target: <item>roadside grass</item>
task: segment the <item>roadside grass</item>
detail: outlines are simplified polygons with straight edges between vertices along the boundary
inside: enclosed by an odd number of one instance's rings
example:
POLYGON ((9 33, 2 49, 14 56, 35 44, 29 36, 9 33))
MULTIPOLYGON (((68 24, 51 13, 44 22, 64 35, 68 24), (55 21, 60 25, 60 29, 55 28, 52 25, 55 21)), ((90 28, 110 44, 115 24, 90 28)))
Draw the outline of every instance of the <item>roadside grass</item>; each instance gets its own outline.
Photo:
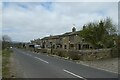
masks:
POLYGON ((0 78, 2 78, 2 50, 0 48, 0 78))
POLYGON ((12 50, 8 49, 4 49, 2 52, 2 77, 5 78, 9 78, 10 76, 10 55, 11 57, 12 50))

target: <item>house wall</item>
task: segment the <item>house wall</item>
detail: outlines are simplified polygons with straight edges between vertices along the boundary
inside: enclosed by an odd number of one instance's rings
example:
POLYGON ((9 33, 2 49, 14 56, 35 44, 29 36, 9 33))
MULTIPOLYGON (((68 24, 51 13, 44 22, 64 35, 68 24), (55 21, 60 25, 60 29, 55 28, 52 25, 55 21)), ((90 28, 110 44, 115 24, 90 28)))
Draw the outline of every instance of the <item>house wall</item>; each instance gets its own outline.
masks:
POLYGON ((50 42, 52 42, 52 46, 53 46, 53 48, 57 49, 57 48, 67 49, 68 50, 70 49, 70 50, 81 50, 81 49, 89 49, 89 48, 84 48, 84 45, 88 44, 90 48, 91 44, 87 43, 88 42, 82 41, 82 38, 81 37, 79 37, 79 35, 64 36, 64 37, 60 37, 60 38, 53 38, 53 39, 52 38, 47 40, 48 39, 41 41, 43 46, 44 45, 45 48, 51 48, 51 45, 50 42), (45 42, 45 44, 43 44, 45 42), (62 46, 60 47, 60 45, 62 46), (58 44, 59 44, 59 45, 58 44), (58 46, 59 46, 59 47, 58 46))
POLYGON ((62 38, 62 49, 70 49, 69 48, 69 36, 66 36, 62 38), (66 48, 65 47, 66 45, 66 48))
POLYGON ((72 35, 70 36, 69 37, 69 45, 70 49, 74 50, 78 50, 78 48, 79 46, 77 45, 81 43, 81 38, 77 35, 72 35))

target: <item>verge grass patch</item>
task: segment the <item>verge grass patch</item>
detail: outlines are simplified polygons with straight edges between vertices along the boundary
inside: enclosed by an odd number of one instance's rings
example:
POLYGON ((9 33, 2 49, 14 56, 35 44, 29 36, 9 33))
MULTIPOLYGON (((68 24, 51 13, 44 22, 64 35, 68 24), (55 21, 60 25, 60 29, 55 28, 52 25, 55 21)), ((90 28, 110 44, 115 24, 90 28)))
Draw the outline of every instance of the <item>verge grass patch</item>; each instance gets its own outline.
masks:
POLYGON ((8 49, 4 49, 2 52, 2 77, 7 78, 11 77, 10 76, 10 58, 12 51, 13 50, 8 49))

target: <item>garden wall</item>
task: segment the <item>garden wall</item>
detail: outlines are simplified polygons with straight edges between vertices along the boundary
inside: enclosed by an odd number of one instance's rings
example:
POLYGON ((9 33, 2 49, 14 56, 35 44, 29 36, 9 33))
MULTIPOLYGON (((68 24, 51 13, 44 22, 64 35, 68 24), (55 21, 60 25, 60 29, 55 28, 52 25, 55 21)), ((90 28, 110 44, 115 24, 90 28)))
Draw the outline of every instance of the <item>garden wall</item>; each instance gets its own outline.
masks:
POLYGON ((104 59, 111 58, 113 54, 112 51, 112 49, 99 49, 85 50, 69 50, 57 49, 53 49, 51 52, 51 49, 39 49, 34 51, 39 52, 46 53, 50 54, 55 55, 57 55, 61 57, 65 57, 73 60, 95 60, 104 59))

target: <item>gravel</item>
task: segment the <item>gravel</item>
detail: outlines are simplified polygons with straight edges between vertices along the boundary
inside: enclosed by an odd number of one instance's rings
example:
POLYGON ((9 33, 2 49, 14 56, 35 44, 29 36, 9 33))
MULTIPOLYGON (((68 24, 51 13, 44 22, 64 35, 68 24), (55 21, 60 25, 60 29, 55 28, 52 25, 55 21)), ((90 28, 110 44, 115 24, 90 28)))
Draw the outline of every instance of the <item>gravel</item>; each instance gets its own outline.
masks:
MULTIPOLYGON (((78 64, 80 64, 94 68, 106 71, 114 73, 117 73, 117 75, 120 69, 118 66, 120 65, 118 64, 120 61, 120 59, 116 58, 111 58, 109 59, 98 60, 92 61, 74 61, 78 64), (118 68, 119 68, 119 69, 118 70, 118 68)), ((55 55, 51 55, 51 56, 61 58, 61 57, 55 55)), ((63 59, 65 59, 64 57, 63 59)))
POLYGON ((76 63, 81 64, 91 67, 103 70, 115 73, 116 73, 120 72, 117 70, 119 70, 118 67, 118 63, 120 60, 117 59, 119 58, 113 58, 109 59, 102 60, 90 61, 80 61, 76 63))

